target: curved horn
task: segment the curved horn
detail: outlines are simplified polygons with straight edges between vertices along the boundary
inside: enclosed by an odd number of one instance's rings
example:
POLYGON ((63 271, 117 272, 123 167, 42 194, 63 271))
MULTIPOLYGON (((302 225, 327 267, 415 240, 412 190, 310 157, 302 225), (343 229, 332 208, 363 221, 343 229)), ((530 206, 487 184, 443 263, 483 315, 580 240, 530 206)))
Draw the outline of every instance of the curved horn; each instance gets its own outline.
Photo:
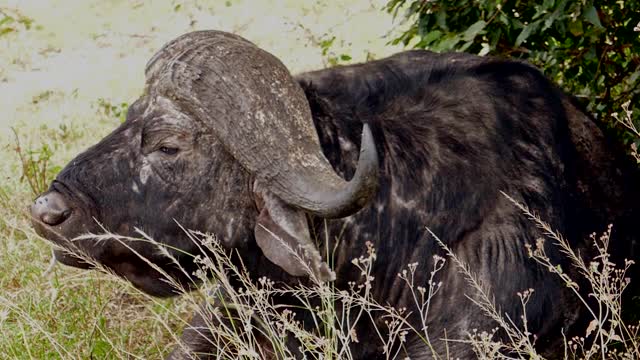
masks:
POLYGON ((364 125, 359 163, 354 176, 348 183, 335 172, 322 152, 305 95, 286 68, 277 58, 244 39, 231 34, 215 31, 200 31, 181 36, 168 44, 154 56, 146 67, 148 90, 170 98, 186 113, 210 127, 227 149, 242 165, 256 176, 257 181, 289 204, 321 217, 330 218, 347 216, 359 210, 376 193, 378 181, 378 164, 377 153, 369 125, 364 125))

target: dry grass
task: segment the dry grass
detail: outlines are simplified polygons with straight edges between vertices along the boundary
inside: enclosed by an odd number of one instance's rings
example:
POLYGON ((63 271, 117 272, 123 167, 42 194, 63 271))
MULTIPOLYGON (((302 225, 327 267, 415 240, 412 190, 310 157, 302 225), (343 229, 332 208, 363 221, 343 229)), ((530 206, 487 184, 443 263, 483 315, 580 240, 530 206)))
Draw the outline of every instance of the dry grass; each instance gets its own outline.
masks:
MULTIPOLYGON (((428 284, 414 283, 415 263, 398 275, 410 288, 422 320, 421 329, 410 327, 403 309, 393 309, 374 302, 370 293, 373 279, 369 275, 377 255, 370 246, 353 262, 362 272, 362 280, 343 292, 319 281, 313 287, 275 288, 267 278, 254 285, 240 269, 233 267, 212 235, 187 231, 192 240, 212 251, 214 258, 196 258, 202 269, 191 276, 204 283, 201 289, 177 299, 163 300, 148 297, 108 272, 83 271, 49 265, 50 247, 31 230, 25 208, 58 169, 79 152, 105 135, 121 121, 122 109, 142 91, 144 63, 163 43, 180 34, 194 29, 213 28, 237 32, 280 57, 295 72, 323 67, 328 64, 383 56, 400 49, 387 46, 384 36, 392 27, 391 18, 379 10, 382 1, 324 1, 303 3, 296 1, 168 1, 160 2, 128 1, 41 1, 11 0, 0 5, 2 13, 34 20, 30 28, 18 23, 14 32, 0 36, 0 108, 0 143, 6 155, 0 165, 3 178, 0 184, 0 358, 17 359, 162 358, 177 344, 180 332, 193 311, 199 311, 206 319, 217 320, 233 312, 235 323, 212 321, 206 326, 215 332, 214 345, 219 345, 221 358, 259 358, 267 355, 255 335, 260 331, 280 358, 292 356, 285 339, 295 337, 310 357, 320 359, 352 359, 348 345, 359 340, 353 330, 356 323, 377 315, 386 318, 387 327, 374 334, 385 347, 387 358, 396 358, 400 345, 409 333, 417 333, 427 345, 432 341, 426 323, 432 301, 442 285, 436 280, 446 261, 452 261, 479 296, 474 297, 479 311, 493 319, 507 336, 504 342, 496 337, 498 329, 480 329, 464 339, 451 339, 469 343, 480 358, 540 358, 533 346, 533 336, 524 328, 518 328, 493 306, 493 297, 466 264, 447 249, 448 259, 436 257, 428 284), (271 299, 284 292, 297 297, 314 314, 315 326, 311 330, 303 328, 291 312, 277 307, 271 299), (224 291, 227 295, 221 308, 200 305, 222 300, 218 295, 224 291), (242 289, 230 287, 229 276, 243 280, 242 289)), ((636 326, 628 326, 620 319, 621 295, 628 283, 624 275, 629 263, 617 270, 607 256, 609 233, 592 238, 599 256, 588 264, 569 248, 563 238, 522 205, 516 204, 550 235, 547 240, 560 247, 575 268, 591 283, 596 306, 584 301, 594 319, 582 338, 567 339, 566 358, 640 358, 636 326)), ((575 281, 550 262, 539 243, 531 245, 530 256, 573 289, 575 281)), ((139 239, 124 239, 109 233, 100 235, 104 241, 153 241, 141 233, 139 239)), ((524 314, 528 300, 537 294, 525 289, 519 295, 524 314)))
MULTIPOLYGON (((437 280, 447 261, 451 261, 468 283, 467 294, 481 312, 497 324, 497 328, 473 330, 464 338, 447 340, 469 344, 479 359, 543 359, 535 347, 535 335, 527 329, 526 314, 527 302, 536 295, 530 288, 513 295, 519 298, 522 308, 523 325, 519 326, 495 306, 493 295, 472 270, 434 234, 427 229, 446 253, 447 259, 435 255, 429 279, 426 284, 418 284, 413 280, 418 263, 409 264, 398 276, 410 290, 422 323, 418 329, 409 322, 406 310, 383 305, 373 300, 371 292, 375 279, 371 275, 377 256, 375 249, 368 243, 362 255, 351 262, 361 271, 361 280, 350 284, 349 290, 340 290, 315 279, 310 286, 276 286, 267 278, 262 278, 256 283, 250 280, 244 268, 235 266, 214 235, 183 229, 191 241, 204 253, 211 253, 210 257, 194 256, 198 271, 184 274, 200 285, 200 291, 188 292, 153 263, 146 262, 164 275, 167 282, 183 293, 180 304, 198 313, 206 321, 195 330, 208 334, 213 357, 221 359, 297 358, 299 350, 311 359, 354 359, 349 346, 359 341, 355 329, 359 322, 377 318, 383 318, 385 327, 375 328, 374 334, 388 359, 398 358, 408 335, 417 335, 431 350, 431 356, 436 359, 450 359, 446 354, 436 353, 431 344, 427 323, 431 301, 443 284, 437 280), (293 296, 311 316, 314 323, 303 326, 296 318, 296 308, 281 305, 277 299, 283 295, 293 296), (296 348, 290 346, 290 339, 296 339, 296 348)), ((583 335, 565 339, 564 359, 637 359, 640 355, 640 343, 637 325, 628 325, 621 319, 622 295, 630 281, 625 275, 632 261, 626 261, 622 268, 617 268, 609 259, 608 249, 612 227, 600 236, 590 238, 598 256, 588 262, 572 250, 567 241, 534 213, 505 194, 528 217, 542 229, 551 243, 561 251, 590 287, 587 298, 577 288, 577 279, 570 278, 560 265, 553 263, 545 253, 544 238, 528 246, 529 256, 549 272, 549 276, 558 276, 581 301, 593 318, 583 335)), ((154 309, 152 313, 155 324, 166 329, 170 342, 189 350, 179 340, 175 325, 188 326, 180 309, 140 293, 154 309)), ((125 237, 109 233, 84 235, 71 241, 117 241, 134 251, 130 244, 136 241, 150 242, 176 265, 181 266, 166 246, 157 242, 139 230, 139 238, 125 237)), ((10 311, 16 311, 22 318, 23 323, 41 333, 62 358, 66 356, 65 350, 48 330, 40 327, 12 303, 0 298, 10 311)), ((112 342, 116 356, 135 356, 112 342)), ((104 273, 116 282, 123 282, 103 268, 104 273)), ((74 252, 91 263, 91 259, 74 252)), ((313 272, 308 268, 308 273, 313 280, 313 272)))
POLYGON ((0 147, 5 155, 0 163, 0 336, 0 358, 19 359, 162 358, 175 343, 174 332, 180 330, 192 311, 187 300, 151 300, 133 290, 129 285, 97 272, 88 272, 57 266, 48 270, 51 248, 34 233, 27 218, 26 207, 65 163, 120 124, 123 108, 141 93, 144 82, 143 71, 145 63, 161 45, 178 35, 195 29, 219 29, 239 33, 280 57, 293 72, 319 68, 334 61, 345 62, 344 53, 356 61, 387 55, 400 49, 386 45, 385 35, 392 27, 392 19, 379 9, 383 1, 354 0, 300 2, 294 0, 144 1, 0 0, 0 21, 8 16, 16 20, 0 25, 0 136, 0 147), (3 33, 8 27, 15 31, 3 33))

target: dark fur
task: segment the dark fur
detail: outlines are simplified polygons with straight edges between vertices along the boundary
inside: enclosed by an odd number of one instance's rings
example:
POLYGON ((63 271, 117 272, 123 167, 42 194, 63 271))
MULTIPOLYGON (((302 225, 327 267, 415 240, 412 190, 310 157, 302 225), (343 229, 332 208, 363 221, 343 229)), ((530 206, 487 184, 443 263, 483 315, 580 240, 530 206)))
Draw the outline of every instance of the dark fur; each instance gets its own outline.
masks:
MULTIPOLYGON (((301 74, 297 78, 309 101, 323 151, 336 170, 348 180, 353 175, 357 161, 363 121, 371 124, 380 159, 380 187, 376 199, 355 215, 343 219, 327 220, 330 240, 340 235, 334 262, 337 288, 346 289, 348 282, 361 280, 351 260, 366 251, 365 243, 371 241, 379 254, 374 269, 374 298, 380 303, 415 311, 408 289, 397 276, 409 263, 419 262, 416 283, 425 286, 435 254, 444 254, 424 228, 428 227, 463 259, 491 289, 500 308, 519 324, 521 310, 516 293, 531 288, 536 290, 527 309, 530 331, 537 335, 540 349, 551 355, 559 349, 560 330, 570 335, 581 322, 580 306, 564 285, 529 259, 524 244, 532 244, 544 234, 499 192, 503 191, 528 206, 587 255, 592 247, 585 241, 591 232, 603 232, 610 221, 616 223, 615 249, 630 256, 636 240, 633 206, 639 201, 628 166, 587 115, 534 68, 523 63, 458 54, 439 54, 423 51, 410 51, 377 61, 301 74)), ((103 221, 115 209, 129 209, 119 214, 119 222, 130 227, 138 225, 155 237, 171 236, 169 242, 192 251, 171 218, 175 218, 187 228, 220 233, 231 219, 242 226, 232 239, 221 236, 240 252, 243 261, 254 279, 264 276, 290 284, 302 281, 273 266, 256 245, 252 231, 259 209, 250 205, 252 177, 235 162, 215 138, 197 132, 194 150, 209 157, 195 164, 175 163, 185 168, 153 170, 195 172, 198 177, 178 182, 151 179, 144 191, 134 196, 128 188, 112 188, 112 177, 136 178, 129 168, 137 169, 141 166, 129 152, 142 147, 135 128, 142 126, 141 111, 133 104, 126 125, 86 153, 59 175, 56 187, 72 189, 69 193, 93 194, 84 206, 103 221), (202 212, 194 208, 202 202, 201 194, 212 194, 202 212), (113 161, 114 173, 96 168, 113 161), (134 165, 123 165, 129 155, 134 165), (219 208, 236 210, 221 214, 219 208), (96 183, 96 175, 107 173, 96 183), (214 150, 201 150, 205 144, 214 150), (151 214, 149 209, 162 209, 151 214)), ((432 304, 428 324, 432 338, 463 339, 470 330, 496 327, 463 295, 474 293, 450 262, 439 278, 445 285, 432 304)), ((363 323, 356 331, 360 342, 353 347, 354 358, 369 359, 384 357, 368 323, 363 323)), ((433 355, 417 336, 410 334, 402 354, 414 359, 428 359, 433 355)), ((449 343, 450 356, 464 358, 473 357, 469 348, 459 343, 449 343)), ((310 226, 318 239, 325 239, 324 219, 310 218, 310 226)), ((568 272, 572 268, 553 246, 546 244, 547 253, 568 272)), ((186 330, 184 339, 196 349, 207 345, 192 332, 186 330)), ((131 258, 130 266, 138 266, 140 272, 152 270, 131 258)), ((443 355, 445 343, 434 339, 435 349, 443 355)), ((113 255, 105 254, 99 261, 113 263, 113 255)), ((319 241, 320 253, 325 255, 324 242, 319 241)), ((153 253, 150 249, 140 248, 144 255, 153 253)), ((168 295, 159 288, 157 295, 168 295)))
MULTIPOLYGON (((337 264, 349 264, 348 259, 369 240, 382 255, 375 268, 376 300, 413 309, 408 289, 396 275, 409 263, 419 262, 418 283, 426 283, 434 254, 441 254, 434 240, 427 235, 427 226, 472 267, 487 284, 501 284, 499 289, 493 288, 498 306, 516 319, 520 310, 516 293, 530 288, 537 290, 529 309, 529 324, 547 348, 545 333, 556 339, 559 329, 571 325, 576 315, 574 300, 567 297, 559 283, 528 260, 524 244, 533 243, 542 233, 498 192, 503 191, 536 210, 556 228, 572 239, 576 239, 574 220, 565 210, 573 208, 572 186, 575 181, 570 159, 572 155, 565 112, 559 92, 533 68, 521 63, 486 60, 462 54, 439 55, 425 52, 409 52, 375 63, 302 75, 307 94, 311 97, 317 126, 328 158, 348 177, 352 172, 358 144, 359 120, 372 123, 381 156, 383 173, 380 193, 373 205, 354 216, 353 226, 346 226, 345 241, 338 252, 337 264), (352 144, 353 153, 343 155, 338 137, 352 144)), ((432 308, 429 324, 433 339, 443 337, 446 328, 448 338, 462 338, 472 329, 487 329, 495 326, 462 295, 474 293, 450 266, 441 279, 445 285, 432 308)), ((406 353, 412 358, 431 357, 417 339, 411 339, 406 353)), ((463 358, 472 355, 459 345, 449 344, 450 351, 463 358)), ((336 270, 339 279, 346 279, 355 272, 347 266, 336 270)), ((435 346, 444 354, 443 343, 435 346)))
MULTIPOLYGON (((538 346, 548 356, 561 350, 561 330, 566 334, 584 330, 581 305, 556 278, 529 260, 524 245, 533 243, 544 234, 499 192, 503 191, 535 211, 585 255, 592 249, 586 241, 591 232, 602 232, 613 221, 625 231, 614 231, 618 241, 613 250, 627 249, 637 234, 630 228, 631 208, 623 205, 619 195, 607 199, 602 189, 616 194, 625 193, 630 205, 639 195, 630 185, 636 174, 604 138, 590 118, 533 67, 523 63, 458 54, 439 54, 423 51, 412 51, 374 62, 301 74, 297 78, 308 97, 324 153, 338 172, 347 179, 353 175, 358 158, 362 121, 371 124, 381 160, 381 188, 374 202, 350 218, 328 221, 329 239, 341 234, 334 265, 339 289, 361 277, 349 260, 363 253, 367 240, 373 243, 379 254, 374 271, 374 298, 380 303, 415 310, 406 285, 396 276, 412 262, 418 262, 417 284, 426 284, 434 254, 443 254, 424 228, 428 227, 466 262, 491 287, 498 306, 520 325, 521 307, 516 293, 531 288, 536 291, 527 308, 529 329, 538 337, 538 346), (629 178, 620 176, 622 170, 629 178)), ((430 309, 429 327, 432 338, 441 338, 460 339, 473 329, 490 329, 497 326, 463 295, 475 293, 451 265, 440 277, 445 286, 430 309)), ((356 358, 369 359, 384 357, 369 325, 363 324, 358 332, 361 342, 353 347, 356 358)), ((266 275, 289 283, 294 281, 277 268, 267 271, 269 261, 249 251, 244 259, 255 278, 266 275)), ((405 353, 413 360, 433 357, 418 337, 410 335, 405 353)), ((547 253, 578 281, 579 276, 553 246, 546 244, 547 253)), ((464 358, 473 357, 468 347, 449 342, 450 356, 464 358)), ((317 239, 325 239, 323 219, 312 219, 317 239)), ((435 348, 443 355, 445 344, 435 340, 435 348)))

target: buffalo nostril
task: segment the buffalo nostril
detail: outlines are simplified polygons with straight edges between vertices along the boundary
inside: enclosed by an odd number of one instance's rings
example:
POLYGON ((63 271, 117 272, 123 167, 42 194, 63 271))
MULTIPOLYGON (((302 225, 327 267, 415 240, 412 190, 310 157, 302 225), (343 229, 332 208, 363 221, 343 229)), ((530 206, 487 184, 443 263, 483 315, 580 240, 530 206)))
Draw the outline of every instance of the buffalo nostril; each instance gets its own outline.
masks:
POLYGON ((61 212, 57 211, 45 213, 41 218, 42 221, 47 224, 52 226, 61 224, 63 222, 68 218, 70 214, 70 210, 66 210, 61 212))
POLYGON ((41 221, 46 224, 52 226, 59 225, 71 216, 71 210, 67 205, 62 195, 55 191, 51 191, 40 196, 31 207, 31 213, 34 219, 41 221))

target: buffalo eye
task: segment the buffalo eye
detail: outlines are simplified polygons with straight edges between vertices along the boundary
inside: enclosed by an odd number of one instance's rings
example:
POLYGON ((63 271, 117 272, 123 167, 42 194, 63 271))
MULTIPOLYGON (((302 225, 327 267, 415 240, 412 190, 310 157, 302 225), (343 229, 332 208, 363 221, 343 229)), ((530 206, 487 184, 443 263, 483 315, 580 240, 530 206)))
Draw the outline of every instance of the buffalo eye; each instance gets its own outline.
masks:
POLYGON ((178 153, 179 149, 175 147, 163 146, 159 148, 159 152, 160 151, 165 154, 170 155, 174 155, 178 153))

